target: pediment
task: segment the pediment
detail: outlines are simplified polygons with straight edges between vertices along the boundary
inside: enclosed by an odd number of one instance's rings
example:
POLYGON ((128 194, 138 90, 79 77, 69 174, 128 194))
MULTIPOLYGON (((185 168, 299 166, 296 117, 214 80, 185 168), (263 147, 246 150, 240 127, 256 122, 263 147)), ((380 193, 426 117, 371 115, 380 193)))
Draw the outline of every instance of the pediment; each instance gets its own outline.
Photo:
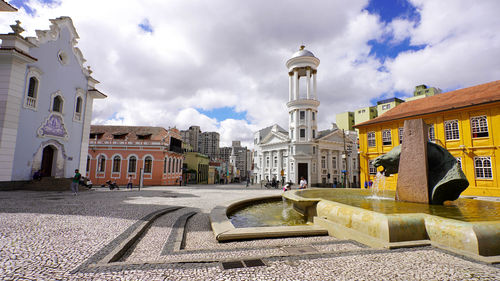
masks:
POLYGON ((288 136, 286 136, 283 134, 279 132, 271 132, 262 140, 261 144, 264 145, 274 144, 286 142, 288 141, 288 136))

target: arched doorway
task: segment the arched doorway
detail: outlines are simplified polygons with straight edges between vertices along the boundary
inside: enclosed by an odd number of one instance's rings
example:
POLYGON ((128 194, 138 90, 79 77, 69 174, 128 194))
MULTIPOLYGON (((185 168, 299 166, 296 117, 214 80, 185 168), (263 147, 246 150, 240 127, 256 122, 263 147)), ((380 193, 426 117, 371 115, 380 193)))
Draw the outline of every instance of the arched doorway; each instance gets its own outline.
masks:
POLYGON ((42 176, 52 176, 52 171, 54 156, 54 149, 50 144, 43 149, 41 167, 42 176))

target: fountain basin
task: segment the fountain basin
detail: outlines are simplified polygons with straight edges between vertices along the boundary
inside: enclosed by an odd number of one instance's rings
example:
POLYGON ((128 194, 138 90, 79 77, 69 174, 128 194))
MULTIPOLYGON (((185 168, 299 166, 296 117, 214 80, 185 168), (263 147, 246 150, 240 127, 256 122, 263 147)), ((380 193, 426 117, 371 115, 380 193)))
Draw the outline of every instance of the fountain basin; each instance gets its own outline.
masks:
POLYGON ((240 227, 236 228, 227 216, 236 210, 241 209, 247 206, 252 205, 259 204, 263 202, 278 201, 282 201, 282 196, 277 196, 257 197, 229 203, 222 206, 218 206, 213 209, 209 215, 212 229, 217 240, 221 242, 225 241, 242 240, 264 238, 286 237, 299 236, 309 236, 328 235, 328 231, 323 227, 316 225, 275 226, 257 227, 240 227))
MULTIPOLYGON (((486 262, 493 263, 500 263, 500 257, 500 202, 486 202, 478 200, 470 202, 466 199, 460 199, 450 205, 441 206, 385 200, 369 200, 367 191, 356 189, 309 189, 287 192, 283 196, 293 202, 295 209, 308 217, 308 220, 313 220, 314 224, 328 229, 329 235, 344 239, 352 239, 372 247, 397 248, 431 245, 486 262), (483 206, 482 210, 473 210, 475 205, 483 206)), ((391 191, 386 197, 394 196, 391 191)))

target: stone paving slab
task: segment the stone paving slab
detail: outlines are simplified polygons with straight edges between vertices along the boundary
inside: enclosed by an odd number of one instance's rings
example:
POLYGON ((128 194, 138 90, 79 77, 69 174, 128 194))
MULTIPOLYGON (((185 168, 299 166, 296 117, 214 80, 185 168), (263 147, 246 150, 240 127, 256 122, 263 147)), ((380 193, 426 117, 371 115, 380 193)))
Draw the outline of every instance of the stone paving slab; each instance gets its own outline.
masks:
MULTIPOLYGON (((101 190, 86 192, 74 197, 68 192, 46 192, 16 191, 0 192, 0 280, 499 280, 500 267, 474 262, 431 247, 394 250, 376 250, 348 241, 338 240, 332 237, 321 237, 270 239, 224 243, 217 243, 208 227, 207 215, 212 208, 227 201, 234 201, 241 198, 279 194, 280 190, 269 190, 256 187, 246 188, 242 185, 213 186, 163 187, 146 188, 140 191, 117 191, 101 190), (169 207, 189 207, 199 212, 187 221, 186 245, 184 249, 161 256, 161 249, 150 253, 151 258, 157 261, 149 263, 113 263, 108 266, 97 266, 88 263, 96 255, 105 253, 104 249, 148 214, 169 207), (224 270, 219 262, 210 262, 209 259, 220 261, 224 252, 229 253, 227 259, 241 259, 248 252, 252 256, 261 256, 266 265, 224 270), (309 245, 318 250, 320 254, 289 255, 281 248, 296 245, 309 245), (172 263, 176 259, 188 259, 194 262, 172 263)), ((166 230, 178 216, 172 216, 170 222, 163 226, 166 230)))

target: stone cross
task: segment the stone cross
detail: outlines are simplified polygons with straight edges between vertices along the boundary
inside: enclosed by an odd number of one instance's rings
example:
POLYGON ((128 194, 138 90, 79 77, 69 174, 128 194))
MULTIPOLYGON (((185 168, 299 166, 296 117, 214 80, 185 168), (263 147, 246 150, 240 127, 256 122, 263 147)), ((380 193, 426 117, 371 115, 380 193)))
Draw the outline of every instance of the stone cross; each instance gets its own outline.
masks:
POLYGON ((404 131, 399 164, 397 185, 396 192, 396 200, 421 203, 429 203, 428 172, 427 151, 428 131, 427 126, 422 119, 414 119, 412 120, 405 120, 404 125, 404 131))

